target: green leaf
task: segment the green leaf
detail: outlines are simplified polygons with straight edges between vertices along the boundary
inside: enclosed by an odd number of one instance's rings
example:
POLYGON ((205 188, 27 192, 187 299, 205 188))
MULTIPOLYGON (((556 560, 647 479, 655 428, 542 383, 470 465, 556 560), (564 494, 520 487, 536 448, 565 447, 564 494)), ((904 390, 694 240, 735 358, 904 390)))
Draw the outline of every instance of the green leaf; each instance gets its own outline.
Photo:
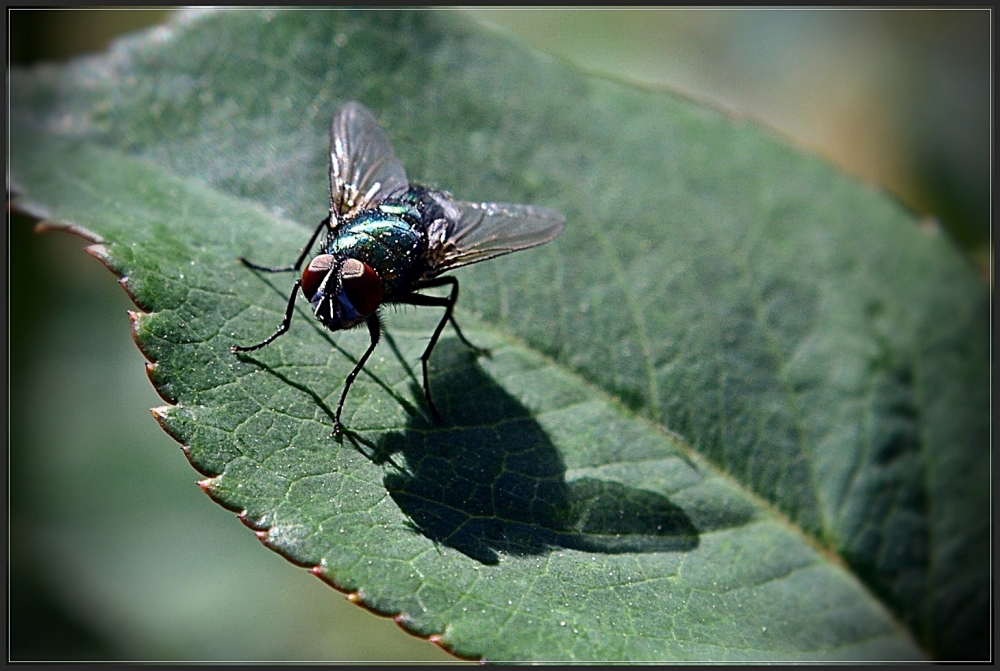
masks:
POLYGON ((135 341, 151 361, 150 379, 169 404, 154 414, 183 445, 211 497, 235 511, 272 548, 375 610, 462 656, 500 660, 741 660, 987 658, 989 638, 988 292, 952 244, 892 201, 754 127, 676 97, 587 76, 439 12, 258 12, 190 13, 177 22, 70 65, 12 72, 11 182, 19 209, 84 232, 143 312, 134 316, 135 341), (420 387, 419 356, 440 313, 430 309, 385 314, 388 334, 350 392, 343 416, 352 434, 340 444, 328 435, 344 378, 367 345, 367 332, 325 332, 300 301, 290 333, 250 356, 236 358, 228 347, 261 341, 280 321, 292 278, 256 274, 236 264, 237 256, 277 265, 292 260, 327 207, 326 128, 336 106, 354 98, 373 109, 412 179, 446 188, 462 199, 542 203, 567 214, 566 232, 551 244, 462 270, 458 317, 470 339, 494 352, 477 358, 447 331, 432 357, 432 390, 447 423, 430 422, 420 387))

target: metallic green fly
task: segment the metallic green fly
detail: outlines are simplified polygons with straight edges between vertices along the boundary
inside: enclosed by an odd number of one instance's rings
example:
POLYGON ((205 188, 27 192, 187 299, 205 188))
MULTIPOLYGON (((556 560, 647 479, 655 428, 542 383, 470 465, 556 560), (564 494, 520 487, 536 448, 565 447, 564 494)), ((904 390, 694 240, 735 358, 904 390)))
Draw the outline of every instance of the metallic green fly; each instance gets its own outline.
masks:
POLYGON ((457 278, 441 275, 453 269, 548 242, 560 234, 566 220, 561 213, 545 207, 504 203, 457 201, 449 193, 410 183, 402 165, 373 115, 360 103, 350 102, 337 109, 330 128, 330 213, 317 226, 295 263, 285 267, 265 267, 240 259, 246 267, 265 272, 302 271, 293 284, 282 323, 272 335, 254 346, 232 346, 234 353, 260 349, 288 331, 299 289, 310 303, 315 317, 331 332, 366 324, 370 335, 370 345, 346 379, 335 414, 334 435, 341 433, 341 412, 350 387, 379 342, 381 330, 379 310, 384 303, 444 307, 444 312, 421 358, 424 394, 434 418, 441 420, 432 400, 428 378, 428 361, 446 322, 450 322, 464 344, 483 353, 466 339, 452 315, 459 289, 457 278), (322 231, 327 232, 321 252, 301 268, 322 231), (449 295, 442 297, 417 293, 433 287, 450 287, 449 295))

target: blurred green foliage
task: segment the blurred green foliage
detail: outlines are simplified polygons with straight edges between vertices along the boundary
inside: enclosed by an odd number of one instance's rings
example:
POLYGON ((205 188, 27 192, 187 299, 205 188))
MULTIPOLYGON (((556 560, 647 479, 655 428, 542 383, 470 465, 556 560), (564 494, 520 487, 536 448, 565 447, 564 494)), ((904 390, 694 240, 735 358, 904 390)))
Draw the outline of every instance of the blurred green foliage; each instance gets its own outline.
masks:
POLYGON ((760 121, 827 157, 853 175, 886 188, 917 214, 934 216, 983 265, 987 262, 990 236, 990 169, 991 13, 985 8, 956 10, 927 9, 911 10, 596 10, 576 11, 474 10, 472 16, 522 38, 541 49, 573 61, 587 69, 629 79, 648 86, 672 88, 760 121))

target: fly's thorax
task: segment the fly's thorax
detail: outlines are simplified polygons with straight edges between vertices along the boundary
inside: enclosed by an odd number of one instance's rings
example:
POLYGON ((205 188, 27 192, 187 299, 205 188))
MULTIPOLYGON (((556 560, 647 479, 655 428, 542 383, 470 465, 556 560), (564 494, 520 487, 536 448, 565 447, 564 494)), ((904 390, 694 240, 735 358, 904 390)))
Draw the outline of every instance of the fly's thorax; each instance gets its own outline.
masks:
POLYGON ((408 209, 415 226, 425 229, 434 221, 443 220, 454 222, 460 221, 461 213, 456 206, 450 193, 415 184, 411 184, 409 189, 401 195, 386 202, 380 207, 384 209, 388 206, 408 209))
POLYGON ((326 252, 339 258, 356 259, 372 268, 382 282, 384 301, 407 293, 411 290, 412 282, 422 274, 423 253, 426 248, 426 235, 403 216, 392 211, 385 211, 381 208, 363 212, 344 224, 328 242, 326 252))
POLYGON ((454 244, 448 238, 463 216, 449 193, 412 183, 408 190, 380 205, 379 209, 388 213, 398 214, 414 227, 422 235, 424 242, 421 261, 414 266, 420 268, 420 273, 412 279, 427 279, 435 277, 441 273, 440 265, 454 252, 454 244))

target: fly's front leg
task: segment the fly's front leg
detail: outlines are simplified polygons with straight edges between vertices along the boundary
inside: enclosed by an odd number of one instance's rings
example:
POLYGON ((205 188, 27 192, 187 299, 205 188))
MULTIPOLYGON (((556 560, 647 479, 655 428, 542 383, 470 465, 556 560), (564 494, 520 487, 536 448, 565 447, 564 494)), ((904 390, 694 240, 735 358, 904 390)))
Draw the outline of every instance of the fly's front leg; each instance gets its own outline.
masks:
POLYGON ((327 227, 331 220, 329 215, 327 218, 320 222, 319 226, 315 229, 306 245, 293 265, 280 267, 273 267, 263 266, 253 263, 242 257, 238 258, 239 262, 245 266, 254 270, 265 272, 279 272, 298 271, 301 267, 306 257, 313 246, 317 237, 322 230, 327 227))
MULTIPOLYGON (((289 328, 294 308, 294 304, 297 293, 301 285, 301 280, 297 279, 294 284, 288 302, 285 314, 282 322, 274 333, 261 343, 251 346, 241 346, 235 345, 230 348, 234 352, 245 352, 257 350, 269 344, 278 337, 284 334, 289 328)), ((254 270, 266 272, 298 271, 306 256, 312 247, 321 230, 327 226, 330 220, 329 215, 314 231, 307 244, 303 249, 294 265, 286 267, 266 267, 255 264, 242 257, 238 259, 242 264, 254 270)))
POLYGON ((457 301, 459 288, 457 278, 448 276, 421 281, 415 288, 420 289, 451 285, 451 291, 447 297, 428 296, 412 292, 396 302, 422 306, 436 306, 445 308, 445 313, 437 325, 421 358, 425 397, 435 419, 440 422, 442 419, 433 402, 430 391, 428 372, 428 363, 432 352, 446 323, 450 322, 453 326, 461 341, 478 353, 489 354, 489 350, 477 347, 468 341, 462 333, 452 314, 454 306, 457 301))
POLYGON ((259 349, 271 343, 278 337, 288 331, 294 310, 294 305, 297 294, 301 284, 301 280, 297 279, 294 284, 288 300, 286 311, 283 319, 277 330, 269 337, 260 343, 252 346, 241 346, 235 345, 231 346, 231 351, 235 353, 240 352, 247 352, 259 349))
POLYGON ((341 419, 341 413, 349 389, 357 376, 374 350, 380 339, 380 323, 377 314, 372 313, 366 320, 366 324, 370 334, 370 345, 349 375, 346 378, 344 386, 336 411, 335 415, 333 435, 338 436, 341 432, 342 428, 341 419))

